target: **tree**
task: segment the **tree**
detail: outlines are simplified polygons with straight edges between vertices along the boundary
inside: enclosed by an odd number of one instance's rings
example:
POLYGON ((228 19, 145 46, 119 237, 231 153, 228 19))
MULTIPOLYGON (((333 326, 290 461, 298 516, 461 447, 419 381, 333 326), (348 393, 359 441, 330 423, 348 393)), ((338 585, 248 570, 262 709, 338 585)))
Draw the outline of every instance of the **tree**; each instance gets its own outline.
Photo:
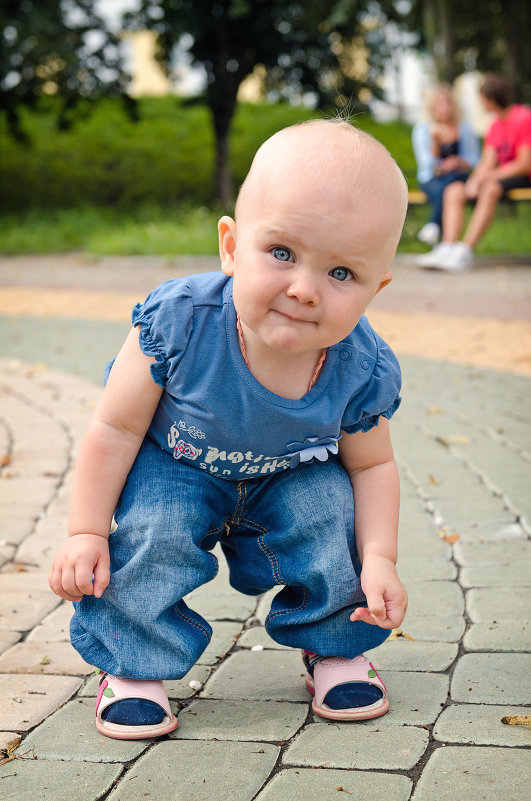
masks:
MULTIPOLYGON (((359 101, 360 90, 367 87, 378 92, 371 70, 376 62, 377 47, 369 53, 369 69, 364 72, 354 67, 351 44, 357 39, 365 44, 367 31, 364 24, 369 8, 384 5, 362 0, 213 0, 144 0, 140 10, 126 16, 126 25, 134 29, 149 27, 158 34, 160 60, 169 72, 172 50, 185 33, 193 38, 189 51, 194 63, 202 65, 206 72, 206 102, 211 112, 216 141, 216 188, 219 199, 224 203, 233 196, 228 158, 228 148, 230 125, 236 108, 238 87, 259 63, 266 68, 268 88, 274 87, 282 98, 312 92, 320 107, 336 103, 348 105, 354 110, 366 105, 359 101)), ((385 4, 394 12, 393 2, 385 4)))
POLYGON ((67 124, 66 110, 84 98, 91 100, 106 95, 124 96, 128 79, 122 68, 118 41, 94 10, 92 0, 4 0, 0 9, 0 28, 2 43, 0 50, 0 69, 1 107, 5 110, 12 131, 22 136, 19 126, 17 109, 22 105, 34 106, 43 95, 58 95, 61 101, 62 111, 59 117, 60 123, 67 124))
POLYGON ((463 3, 456 0, 412 0, 406 19, 409 28, 419 34, 419 47, 425 47, 433 55, 439 80, 451 82, 462 72, 473 69, 497 72, 506 76, 514 86, 517 98, 526 102, 531 103, 531 50, 529 46, 529 31, 531 27, 531 5, 528 0, 485 0, 480 3, 463 3))

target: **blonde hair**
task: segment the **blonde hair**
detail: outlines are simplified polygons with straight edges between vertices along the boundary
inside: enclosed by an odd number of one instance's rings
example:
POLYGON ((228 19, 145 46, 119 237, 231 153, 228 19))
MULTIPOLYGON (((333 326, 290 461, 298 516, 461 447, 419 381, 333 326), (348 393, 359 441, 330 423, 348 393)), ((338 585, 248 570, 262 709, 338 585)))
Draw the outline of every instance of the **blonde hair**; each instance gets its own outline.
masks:
POLYGON ((436 101, 438 95, 445 93, 451 100, 454 113, 453 116, 455 122, 458 122, 461 117, 461 111, 453 92, 451 85, 446 83, 439 84, 431 90, 427 98, 425 106, 425 110, 427 121, 431 123, 436 123, 437 121, 434 116, 434 108, 436 101))

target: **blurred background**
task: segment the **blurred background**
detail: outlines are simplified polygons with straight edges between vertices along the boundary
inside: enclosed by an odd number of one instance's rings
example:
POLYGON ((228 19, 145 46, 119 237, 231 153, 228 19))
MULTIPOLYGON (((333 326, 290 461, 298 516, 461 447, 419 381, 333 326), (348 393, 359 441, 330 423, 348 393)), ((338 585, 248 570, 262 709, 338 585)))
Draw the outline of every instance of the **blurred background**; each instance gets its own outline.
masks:
MULTIPOLYGON (((157 0, 4 0, 0 12, 1 35, 0 186, 0 251, 4 253, 44 253, 78 250, 91 254, 215 254, 217 249, 216 222, 220 212, 232 211, 235 193, 259 144, 280 128, 303 119, 347 113, 388 147, 406 175, 411 188, 416 188, 416 167, 411 144, 411 127, 423 116, 427 92, 441 80, 452 84, 464 117, 481 137, 489 121, 478 102, 477 91, 483 72, 495 71, 512 80, 517 102, 531 103, 531 4, 526 0, 463 2, 454 0, 157 0)), ((478 250, 484 253, 531 253, 531 204, 519 202, 501 210, 478 250)), ((423 249, 415 234, 428 217, 427 207, 411 207, 400 248, 408 252, 423 249)))

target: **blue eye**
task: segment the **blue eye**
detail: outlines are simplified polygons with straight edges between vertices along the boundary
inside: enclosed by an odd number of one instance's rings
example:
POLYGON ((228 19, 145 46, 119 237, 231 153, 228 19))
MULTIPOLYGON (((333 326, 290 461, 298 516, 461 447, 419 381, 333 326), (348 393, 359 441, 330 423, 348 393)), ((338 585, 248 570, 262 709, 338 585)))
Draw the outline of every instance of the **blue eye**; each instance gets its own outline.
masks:
POLYGON ((282 247, 274 247, 271 252, 274 258, 280 261, 287 262, 293 260, 293 258, 290 250, 286 248, 282 247))
POLYGON ((350 270, 344 267, 336 267, 329 272, 329 275, 335 279, 342 282, 349 281, 353 279, 353 275, 350 270))

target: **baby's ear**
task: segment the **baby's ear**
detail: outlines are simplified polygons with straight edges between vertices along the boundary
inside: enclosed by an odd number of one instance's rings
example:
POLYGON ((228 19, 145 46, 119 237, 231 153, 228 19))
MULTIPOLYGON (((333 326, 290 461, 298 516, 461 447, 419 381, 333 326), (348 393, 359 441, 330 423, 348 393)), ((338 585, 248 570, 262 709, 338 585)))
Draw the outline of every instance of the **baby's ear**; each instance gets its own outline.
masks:
POLYGON ((390 271, 386 271, 382 277, 382 278, 378 287, 375 293, 376 294, 380 291, 392 281, 393 276, 391 272, 390 271))
POLYGON ((227 276, 232 276, 234 271, 234 256, 236 245, 236 224, 235 220, 228 216, 224 216, 218 221, 219 249, 222 270, 227 276))

